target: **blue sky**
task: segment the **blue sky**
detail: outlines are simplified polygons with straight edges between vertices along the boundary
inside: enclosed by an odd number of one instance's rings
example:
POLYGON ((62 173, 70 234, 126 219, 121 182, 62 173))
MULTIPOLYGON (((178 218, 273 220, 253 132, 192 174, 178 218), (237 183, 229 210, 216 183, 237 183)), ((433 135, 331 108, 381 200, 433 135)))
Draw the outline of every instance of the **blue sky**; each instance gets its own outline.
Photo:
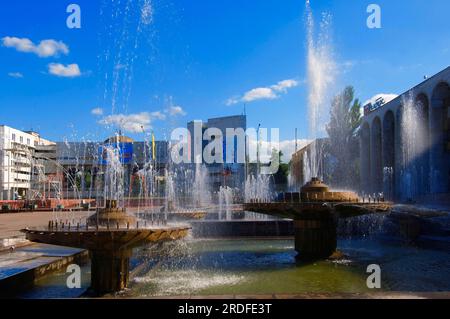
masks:
MULTIPOLYGON (((248 126, 279 127, 282 140, 294 140, 295 127, 299 129, 299 138, 308 138, 307 107, 305 20, 305 4, 303 0, 201 0, 151 0, 151 22, 146 20, 139 33, 134 22, 143 16, 134 4, 127 15, 124 8, 127 1, 58 0, 16 1, 3 4, 0 13, 0 39, 4 39, 0 51, 0 123, 26 130, 33 128, 51 140, 104 139, 115 130, 111 124, 118 115, 127 121, 142 120, 143 112, 146 129, 154 129, 158 138, 164 138, 172 127, 185 126, 187 121, 243 113, 246 92, 247 102, 248 126), (82 29, 78 30, 66 28, 66 8, 71 2, 81 6, 82 29), (274 95, 269 98, 252 100, 252 89, 269 88, 274 95), (46 53, 39 43, 50 39, 57 41, 50 44, 53 51, 46 53), (298 83, 274 90, 275 85, 286 79, 298 83), (17 50, 25 39, 32 41, 32 48, 17 50), (102 108, 103 114, 91 114, 94 108, 102 108), (116 102, 112 118, 112 99, 115 95, 116 102), (115 20, 111 13, 121 13, 115 20), (114 95, 113 83, 118 84, 114 95), (112 54, 106 59, 107 50, 112 54), (123 22, 125 16, 129 24, 123 22), (237 103, 227 103, 231 99, 237 103)), ((433 75, 450 64, 450 27, 448 23, 449 1, 445 0, 364 0, 342 1, 312 0, 311 5, 317 22, 324 11, 332 14, 333 51, 339 73, 331 90, 335 93, 347 85, 355 86, 357 97, 364 101, 379 93, 400 93, 422 81, 424 75, 433 75), (366 7, 375 2, 382 7, 382 29, 368 30, 366 7)), ((139 139, 143 136, 131 125, 127 134, 139 139)), ((146 0, 133 1, 144 5, 146 0)))

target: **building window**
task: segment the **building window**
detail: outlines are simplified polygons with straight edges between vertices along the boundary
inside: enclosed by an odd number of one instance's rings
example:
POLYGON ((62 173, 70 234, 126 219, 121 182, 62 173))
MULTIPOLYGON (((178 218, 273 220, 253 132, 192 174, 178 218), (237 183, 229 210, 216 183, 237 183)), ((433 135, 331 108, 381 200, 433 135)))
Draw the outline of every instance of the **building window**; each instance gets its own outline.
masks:
POLYGON ((23 143, 23 136, 20 136, 20 143, 23 143))
POLYGON ((27 141, 27 145, 30 145, 30 139, 28 137, 27 141))
POLYGON ((12 137, 12 141, 15 141, 16 140, 16 136, 13 132, 12 137))

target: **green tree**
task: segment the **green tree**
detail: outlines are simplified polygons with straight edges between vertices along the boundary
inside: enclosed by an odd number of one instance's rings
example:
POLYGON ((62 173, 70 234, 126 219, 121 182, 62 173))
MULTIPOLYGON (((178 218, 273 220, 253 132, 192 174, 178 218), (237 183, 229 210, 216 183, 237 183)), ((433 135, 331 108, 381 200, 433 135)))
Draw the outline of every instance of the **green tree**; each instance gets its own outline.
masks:
POLYGON ((282 191, 286 190, 288 182, 289 168, 289 164, 283 163, 282 160, 283 155, 282 151, 278 151, 275 149, 273 149, 271 163, 275 160, 279 161, 279 166, 278 171, 274 174, 273 175, 274 181, 277 191, 282 191), (276 156, 278 156, 278 159, 275 159, 276 156))
POLYGON ((361 104, 359 100, 354 98, 354 87, 348 86, 341 93, 333 98, 331 108, 330 121, 327 127, 327 131, 329 138, 329 153, 336 161, 334 168, 331 175, 333 186, 338 187, 359 189, 359 141, 358 132, 361 122, 361 104))

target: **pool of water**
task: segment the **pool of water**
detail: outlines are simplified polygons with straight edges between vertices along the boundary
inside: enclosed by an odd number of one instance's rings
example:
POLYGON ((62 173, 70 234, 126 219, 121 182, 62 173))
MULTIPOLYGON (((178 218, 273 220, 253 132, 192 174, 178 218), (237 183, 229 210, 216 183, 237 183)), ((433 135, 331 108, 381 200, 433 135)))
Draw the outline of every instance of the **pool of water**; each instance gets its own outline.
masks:
POLYGON ((371 264, 379 264, 382 271, 382 290, 411 292, 450 291, 450 250, 434 245, 411 246, 395 240, 382 238, 339 240, 339 248, 347 257, 338 261, 322 261, 311 263, 296 262, 293 240, 219 240, 192 241, 185 244, 186 257, 178 260, 169 258, 161 260, 146 273, 134 278, 132 287, 125 295, 133 297, 180 295, 274 294, 290 294, 310 292, 350 293, 371 291, 367 288, 367 266, 371 264))
MULTIPOLYGON (((166 296, 201 295, 290 294, 310 292, 346 293, 369 292, 366 284, 367 276, 366 270, 368 265, 373 264, 381 265, 382 291, 425 292, 450 291, 450 251, 448 243, 426 240, 413 245, 407 245, 403 241, 380 236, 375 238, 340 239, 337 246, 347 257, 338 261, 321 261, 310 263, 296 261, 293 240, 188 240, 169 244, 164 247, 162 257, 155 258, 154 248, 136 250, 131 264, 136 269, 129 289, 116 296, 125 298, 166 296)), ((25 298, 71 298, 80 296, 89 287, 90 266, 86 265, 82 267, 82 289, 68 289, 66 285, 67 273, 57 273, 38 280, 35 287, 19 296, 25 298)))

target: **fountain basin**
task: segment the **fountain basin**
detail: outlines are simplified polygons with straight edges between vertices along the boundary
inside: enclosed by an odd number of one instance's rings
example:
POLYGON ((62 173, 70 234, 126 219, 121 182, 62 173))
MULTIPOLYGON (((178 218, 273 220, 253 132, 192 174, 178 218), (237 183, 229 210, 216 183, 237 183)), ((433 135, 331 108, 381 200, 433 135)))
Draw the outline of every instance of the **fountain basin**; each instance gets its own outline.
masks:
POLYGON ((291 193, 291 201, 264 203, 252 201, 249 203, 244 204, 244 209, 248 211, 277 217, 294 219, 295 243, 295 248, 298 253, 299 258, 312 259, 328 258, 335 253, 337 246, 337 219, 351 217, 378 212, 388 212, 393 204, 384 202, 361 203, 359 197, 354 192, 332 192, 327 185, 322 182, 317 178, 313 178, 310 182, 304 185, 296 201, 291 193))
POLYGON ((338 218, 347 218, 374 213, 388 213, 392 207, 392 203, 385 202, 381 203, 364 203, 342 202, 309 202, 305 203, 301 202, 295 203, 274 202, 272 203, 248 203, 244 205, 244 210, 281 218, 298 219, 313 219, 321 216, 322 215, 328 215, 331 213, 335 214, 338 218))
POLYGON ((129 266, 133 248, 147 244, 181 239, 187 236, 190 228, 186 226, 176 227, 164 227, 137 229, 105 229, 101 228, 88 230, 51 229, 26 229, 20 230, 25 233, 27 239, 34 242, 80 248, 89 250, 91 261, 91 290, 97 295, 120 291, 126 288, 129 283, 129 266))
POLYGON ((115 229, 111 230, 103 229, 82 230, 54 229, 24 229, 20 231, 25 233, 27 239, 34 242, 57 245, 80 248, 90 250, 117 250, 137 247, 149 243, 154 243, 166 240, 175 240, 187 237, 190 227, 185 226, 181 227, 166 227, 162 226, 157 228, 139 229, 115 229))

